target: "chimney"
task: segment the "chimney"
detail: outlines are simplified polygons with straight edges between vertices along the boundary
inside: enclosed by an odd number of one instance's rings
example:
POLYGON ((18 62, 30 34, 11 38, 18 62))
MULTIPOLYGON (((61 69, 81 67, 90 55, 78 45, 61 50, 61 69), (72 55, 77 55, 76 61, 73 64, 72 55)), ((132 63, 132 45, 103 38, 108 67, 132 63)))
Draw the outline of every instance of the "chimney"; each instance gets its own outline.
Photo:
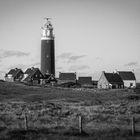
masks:
POLYGON ((116 69, 112 72, 114 73, 118 73, 117 69, 116 69))
POLYGON ((105 73, 105 71, 102 71, 102 73, 105 73))

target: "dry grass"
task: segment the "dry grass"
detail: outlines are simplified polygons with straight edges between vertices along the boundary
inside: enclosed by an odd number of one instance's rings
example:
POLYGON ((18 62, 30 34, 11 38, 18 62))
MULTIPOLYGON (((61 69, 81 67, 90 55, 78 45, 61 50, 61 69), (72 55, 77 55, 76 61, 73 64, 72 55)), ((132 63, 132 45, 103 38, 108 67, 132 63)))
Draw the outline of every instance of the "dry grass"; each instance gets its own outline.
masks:
POLYGON ((140 121, 139 123, 140 113, 140 97, 138 93, 133 92, 133 90, 110 90, 80 89, 70 89, 55 87, 44 87, 26 86, 21 84, 17 84, 4 82, 0 82, 0 139, 10 140, 23 139, 35 139, 39 140, 56 139, 60 140, 66 139, 71 140, 75 140, 79 139, 83 140, 98 139, 96 140, 103 139, 108 140, 113 138, 114 139, 139 139, 140 121), (131 117, 135 114, 137 125, 136 124, 137 131, 137 136, 133 137, 131 135, 131 117), (80 113, 83 117, 83 129, 85 133, 83 135, 79 135, 78 128, 78 116, 80 113), (27 117, 28 130, 25 130, 25 113, 27 117))

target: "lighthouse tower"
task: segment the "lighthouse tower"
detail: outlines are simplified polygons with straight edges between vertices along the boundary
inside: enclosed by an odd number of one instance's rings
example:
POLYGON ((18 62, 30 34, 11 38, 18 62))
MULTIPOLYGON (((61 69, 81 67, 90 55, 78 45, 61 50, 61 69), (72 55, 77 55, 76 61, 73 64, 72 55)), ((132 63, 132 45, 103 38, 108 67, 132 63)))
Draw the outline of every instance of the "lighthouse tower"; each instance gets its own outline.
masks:
POLYGON ((44 27, 40 28, 42 29, 41 44, 41 71, 43 75, 47 75, 45 74, 49 75, 47 74, 51 75, 51 74, 55 76, 55 57, 54 42, 53 27, 51 23, 49 18, 44 18, 47 20, 45 24, 44 23, 44 27))

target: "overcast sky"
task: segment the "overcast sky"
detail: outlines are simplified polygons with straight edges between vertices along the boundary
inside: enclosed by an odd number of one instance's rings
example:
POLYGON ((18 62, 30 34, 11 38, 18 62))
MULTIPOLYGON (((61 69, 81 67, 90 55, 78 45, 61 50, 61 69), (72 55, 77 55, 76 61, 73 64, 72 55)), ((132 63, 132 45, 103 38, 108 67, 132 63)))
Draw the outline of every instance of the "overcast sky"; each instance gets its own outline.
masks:
POLYGON ((55 37, 56 71, 56 75, 57 77, 59 72, 77 72, 78 75, 87 76, 92 76, 94 80, 99 78, 101 71, 112 72, 116 69, 119 70, 134 70, 137 79, 140 83, 140 0, 0 0, 0 71, 0 78, 12 68, 18 67, 25 70, 29 67, 40 67, 41 33, 41 27, 46 22, 42 19, 45 17, 51 17, 54 30, 55 37))

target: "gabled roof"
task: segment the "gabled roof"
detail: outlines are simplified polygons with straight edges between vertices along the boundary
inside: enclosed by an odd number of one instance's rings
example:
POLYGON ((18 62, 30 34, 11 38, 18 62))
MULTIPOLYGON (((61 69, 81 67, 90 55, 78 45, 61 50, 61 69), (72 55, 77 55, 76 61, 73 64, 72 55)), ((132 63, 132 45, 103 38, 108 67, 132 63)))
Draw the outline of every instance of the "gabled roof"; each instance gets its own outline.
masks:
POLYGON ((120 74, 114 73, 105 73, 104 71, 104 74, 109 83, 114 84, 120 84, 118 83, 123 84, 123 82, 120 76, 118 75, 120 74))
POLYGON ((59 80, 76 80, 76 73, 59 73, 59 80))
POLYGON ((52 74, 45 74, 44 76, 44 80, 45 79, 49 81, 57 81, 54 75, 52 74))
POLYGON ((45 79, 49 79, 52 75, 53 74, 45 74, 44 77, 45 79))
POLYGON ((136 80, 134 73, 131 71, 118 71, 118 72, 120 76, 123 80, 136 80))
POLYGON ((39 70, 40 71, 38 68, 37 68, 31 67, 33 68, 29 68, 25 71, 25 75, 26 74, 30 75, 31 78, 36 72, 37 71, 39 70))
POLYGON ((78 77, 78 83, 83 84, 92 84, 92 77, 78 77))
POLYGON ((14 77, 20 72, 22 73, 24 72, 20 69, 16 68, 15 69, 11 69, 8 73, 9 74, 13 75, 11 76, 14 77))
MULTIPOLYGON (((42 74, 39 69, 37 68, 31 67, 33 68, 29 68, 25 71, 26 72, 24 73, 29 75, 23 80, 26 81, 30 80, 30 77, 31 79, 38 70, 41 74, 42 74)), ((42 75, 42 76, 43 76, 44 75, 42 75)))

